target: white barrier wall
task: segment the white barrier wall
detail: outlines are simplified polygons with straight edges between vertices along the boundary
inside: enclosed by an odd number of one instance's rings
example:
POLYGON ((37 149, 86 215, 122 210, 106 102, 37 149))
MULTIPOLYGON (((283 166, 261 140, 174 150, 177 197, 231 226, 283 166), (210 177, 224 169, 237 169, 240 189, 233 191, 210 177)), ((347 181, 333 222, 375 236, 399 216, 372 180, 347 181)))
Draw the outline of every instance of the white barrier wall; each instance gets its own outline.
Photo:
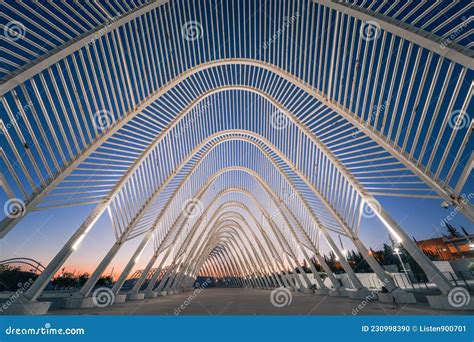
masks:
MULTIPOLYGON (((363 285, 365 287, 369 289, 381 289, 383 284, 379 279, 375 273, 356 273, 356 275, 363 285)), ((402 288, 411 288, 411 282, 404 273, 390 273, 390 275, 398 285, 402 288)), ((335 274, 336 279, 340 281, 342 286, 349 289, 351 288, 355 288, 347 274, 335 274)), ((317 284, 314 277, 312 273, 308 273, 307 275, 312 285, 316 285, 317 284)), ((324 280, 324 284, 329 288, 334 287, 327 276, 324 280)), ((304 284, 303 276, 300 274, 298 274, 302 283, 304 284)), ((299 287, 298 284, 297 282, 297 287, 299 287)))

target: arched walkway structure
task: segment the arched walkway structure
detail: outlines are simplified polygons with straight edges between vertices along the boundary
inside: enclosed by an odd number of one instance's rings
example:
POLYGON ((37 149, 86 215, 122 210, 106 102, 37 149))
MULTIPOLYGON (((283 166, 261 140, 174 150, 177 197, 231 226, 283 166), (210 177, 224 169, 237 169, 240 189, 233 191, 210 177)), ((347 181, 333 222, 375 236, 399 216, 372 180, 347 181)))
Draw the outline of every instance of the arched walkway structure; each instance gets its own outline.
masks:
POLYGON ((411 303, 415 297, 399 289, 359 237, 361 221, 368 210, 400 245, 402 245, 446 298, 453 286, 379 202, 382 197, 434 199, 474 221, 474 210, 464 192, 474 165, 472 134, 473 53, 471 21, 465 17, 470 7, 459 3, 300 1, 150 1, 140 0, 123 2, 25 3, 1 2, 0 7, 4 18, 0 75, 0 185, 6 209, 0 225, 2 239, 30 212, 70 206, 95 205, 90 213, 22 297, 23 303, 35 303, 49 282, 103 215, 108 214, 116 239, 83 287, 70 300, 68 306, 89 305, 95 284, 123 246, 133 238, 141 241, 111 290, 117 296, 145 249, 153 244, 153 254, 127 298, 136 299, 189 287, 197 275, 228 277, 238 286, 317 288, 318 292, 362 298, 368 293, 351 268, 334 239, 343 236, 359 251, 392 297, 411 303), (335 253, 353 287, 343 289, 320 253, 322 240, 335 253), (324 283, 311 260, 315 257, 330 279, 324 283), (313 285, 299 262, 304 259, 312 269, 313 285))

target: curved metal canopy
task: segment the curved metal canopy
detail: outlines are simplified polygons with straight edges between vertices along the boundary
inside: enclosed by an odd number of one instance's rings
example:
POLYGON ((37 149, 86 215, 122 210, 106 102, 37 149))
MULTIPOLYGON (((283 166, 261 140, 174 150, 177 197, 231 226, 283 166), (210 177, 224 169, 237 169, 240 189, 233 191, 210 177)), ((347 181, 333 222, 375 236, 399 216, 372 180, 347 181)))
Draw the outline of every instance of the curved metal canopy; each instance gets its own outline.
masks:
MULTIPOLYGON (((358 236, 363 211, 370 210, 406 249, 445 295, 452 286, 376 199, 382 197, 439 198, 473 221, 474 209, 462 194, 474 164, 472 134, 473 53, 471 19, 465 17, 473 4, 384 1, 219 1, 131 1, 58 2, 32 3, 5 1, 0 4, 3 28, 0 76, 0 166, 0 184, 5 202, 12 206, 0 223, 0 237, 4 237, 31 211, 92 204, 96 206, 24 295, 34 301, 104 213, 108 213, 116 241, 79 293, 87 297, 106 268, 127 240, 143 239, 112 289, 118 293, 146 247, 153 243, 153 254, 132 290, 135 294, 146 281, 151 292, 160 277, 158 290, 176 288, 201 273, 238 279, 248 285, 291 285, 284 275, 289 268, 302 270, 298 260, 315 256, 327 273, 331 273, 319 251, 322 237, 337 256, 357 290, 363 288, 332 237, 335 233, 350 240, 390 291, 397 289, 358 236)), ((306 276, 296 279, 300 286, 311 286, 306 276)), ((330 279, 336 290, 340 285, 331 274, 330 279)), ((319 288, 327 286, 315 275, 319 288)))

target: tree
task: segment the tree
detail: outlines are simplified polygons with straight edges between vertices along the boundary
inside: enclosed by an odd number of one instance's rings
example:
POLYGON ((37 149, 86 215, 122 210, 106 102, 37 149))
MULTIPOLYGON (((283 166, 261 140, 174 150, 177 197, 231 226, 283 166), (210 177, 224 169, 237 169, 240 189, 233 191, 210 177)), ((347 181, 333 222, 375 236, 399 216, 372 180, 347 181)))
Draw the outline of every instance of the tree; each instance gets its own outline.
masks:
POLYGON ((110 274, 110 276, 104 276, 100 277, 96 284, 96 286, 106 286, 108 287, 112 285, 113 281, 113 278, 110 274))
POLYGON ((354 271, 354 272, 359 273, 368 273, 372 272, 372 271, 366 260, 364 258, 360 252, 355 253, 354 249, 347 253, 349 254, 347 258, 349 263, 354 271))
POLYGON ((434 253, 430 250, 426 250, 422 249, 423 253, 429 257, 431 261, 432 260, 435 261, 439 260, 439 255, 438 255, 434 253))
POLYGON ((89 278, 89 274, 87 273, 83 273, 77 276, 70 272, 66 272, 62 271, 64 272, 62 273, 53 279, 52 283, 56 288, 63 289, 73 289, 82 287, 89 278))
POLYGON ((55 288, 64 289, 70 289, 75 287, 76 282, 76 278, 73 273, 68 272, 64 272, 59 275, 53 279, 52 283, 55 288))
POLYGON ((463 226, 461 225, 460 227, 466 237, 470 236, 469 235, 469 234, 463 226))
POLYGON ((383 245, 383 264, 386 265, 397 264, 398 262, 396 255, 395 255, 393 247, 385 243, 383 245))
POLYGON ((454 238, 458 238, 462 237, 462 235, 455 227, 450 224, 446 222, 445 222, 448 234, 449 237, 454 238))
POLYGON ((5 265, 0 265, 0 291, 17 291, 22 285, 33 280, 34 281, 37 277, 36 273, 24 271, 19 267, 16 267, 3 264, 5 265))
POLYGON ((82 287, 86 282, 89 278, 91 276, 87 273, 83 273, 77 277, 77 283, 78 287, 82 287))
POLYGON ((333 272, 338 273, 339 273, 340 269, 339 269, 335 254, 331 251, 330 250, 329 255, 324 255, 324 258, 329 267, 333 272))
POLYGON ((323 270, 321 266, 317 261, 316 257, 314 256, 310 259, 315 268, 318 272, 323 272, 323 270))

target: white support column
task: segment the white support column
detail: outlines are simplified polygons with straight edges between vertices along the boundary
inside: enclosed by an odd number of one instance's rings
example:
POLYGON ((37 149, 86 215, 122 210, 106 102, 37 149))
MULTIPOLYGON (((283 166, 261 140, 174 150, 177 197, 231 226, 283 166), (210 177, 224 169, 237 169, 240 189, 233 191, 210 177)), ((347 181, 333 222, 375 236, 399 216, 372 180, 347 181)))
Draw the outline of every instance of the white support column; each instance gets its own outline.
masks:
POLYGON ((344 256, 339 249, 332 239, 332 237, 324 230, 321 231, 333 251, 338 258, 341 264, 356 290, 349 290, 348 293, 350 298, 355 299, 362 299, 366 297, 369 293, 368 289, 364 287, 350 266, 347 262, 344 256))

